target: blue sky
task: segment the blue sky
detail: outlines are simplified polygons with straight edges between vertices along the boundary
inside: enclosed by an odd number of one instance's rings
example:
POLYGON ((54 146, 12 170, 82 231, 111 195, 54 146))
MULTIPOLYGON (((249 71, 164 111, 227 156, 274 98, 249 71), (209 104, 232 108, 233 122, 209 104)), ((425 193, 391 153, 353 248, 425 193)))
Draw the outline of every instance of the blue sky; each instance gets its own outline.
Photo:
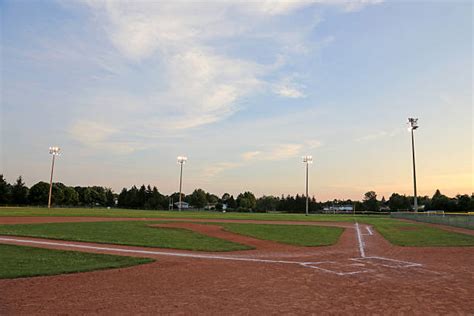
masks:
POLYGON ((419 193, 431 195, 437 187, 446 194, 469 193, 473 191, 472 34, 472 4, 468 2, 393 2, 371 1, 323 1, 201 2, 49 1, 5 1, 0 3, 2 18, 1 169, 10 182, 22 174, 28 185, 48 179, 50 159, 47 148, 52 145, 61 146, 63 153, 56 168, 56 180, 69 185, 103 185, 117 190, 135 184, 150 183, 166 194, 176 191, 178 186, 177 155, 187 155, 184 190, 188 193, 198 187, 220 194, 251 190, 258 195, 303 193, 304 187, 304 168, 300 161, 303 154, 313 154, 315 162, 310 172, 310 192, 320 199, 359 198, 369 189, 387 197, 392 192, 411 193, 410 139, 405 123, 408 116, 419 117, 421 126, 416 135, 419 193))

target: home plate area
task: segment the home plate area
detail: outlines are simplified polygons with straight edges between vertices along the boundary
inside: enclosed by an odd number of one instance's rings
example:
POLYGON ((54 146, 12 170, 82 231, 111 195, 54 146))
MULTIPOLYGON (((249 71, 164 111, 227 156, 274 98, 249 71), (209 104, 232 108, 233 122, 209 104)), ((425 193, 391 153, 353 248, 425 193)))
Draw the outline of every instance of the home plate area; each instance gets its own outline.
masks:
POLYGON ((339 275, 351 275, 361 273, 372 272, 377 271, 373 268, 377 267, 400 268, 421 267, 421 264, 380 257, 364 257, 362 258, 353 258, 341 261, 308 262, 301 263, 302 266, 310 268, 317 269, 322 271, 339 275))

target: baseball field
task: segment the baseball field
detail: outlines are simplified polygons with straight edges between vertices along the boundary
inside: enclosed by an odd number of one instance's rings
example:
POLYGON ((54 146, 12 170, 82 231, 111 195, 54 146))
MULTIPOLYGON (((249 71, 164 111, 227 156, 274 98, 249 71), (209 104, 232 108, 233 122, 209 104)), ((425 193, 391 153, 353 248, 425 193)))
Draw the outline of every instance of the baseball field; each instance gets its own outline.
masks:
POLYGON ((378 216, 269 214, 80 209, 0 208, 0 315, 37 314, 222 314, 423 314, 474 314, 474 271, 474 230, 418 223, 378 216))

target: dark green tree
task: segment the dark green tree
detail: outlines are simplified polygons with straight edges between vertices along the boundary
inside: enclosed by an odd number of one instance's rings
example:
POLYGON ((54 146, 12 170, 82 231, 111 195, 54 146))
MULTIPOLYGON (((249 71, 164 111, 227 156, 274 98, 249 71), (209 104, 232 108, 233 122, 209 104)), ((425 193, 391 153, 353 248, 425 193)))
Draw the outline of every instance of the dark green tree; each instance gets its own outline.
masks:
POLYGON ((79 201, 79 196, 78 194, 73 187, 65 187, 62 189, 63 195, 63 199, 62 204, 68 206, 74 206, 78 205, 79 201))
POLYGON ((10 203, 11 199, 11 189, 10 184, 6 182, 6 180, 3 175, 4 174, 0 174, 0 205, 6 205, 10 203))
POLYGON ((256 206, 256 199, 253 193, 246 191, 246 192, 239 194, 236 200, 238 208, 243 211, 250 211, 255 210, 256 206))
POLYGON ((24 205, 28 203, 28 189, 25 185, 21 176, 19 176, 15 183, 12 187, 11 189, 11 193, 12 203, 16 205, 24 205))
POLYGON ((33 205, 47 205, 48 201, 49 191, 49 184, 41 181, 32 186, 29 191, 29 202, 33 205))
POLYGON ((374 191, 370 191, 366 193, 365 194, 363 200, 364 208, 368 211, 379 211, 379 202, 378 202, 376 193, 374 191))
POLYGON ((277 197, 271 196, 262 196, 261 198, 257 199, 256 206, 256 211, 260 212, 275 211, 276 211, 279 203, 279 199, 277 197))
POLYGON ((200 189, 197 189, 193 191, 193 192, 190 196, 190 204, 194 207, 198 208, 198 209, 202 208, 207 205, 208 201, 206 196, 206 192, 204 190, 200 189))
POLYGON ((409 199, 407 196, 398 194, 399 193, 393 193, 390 197, 388 201, 388 205, 391 211, 407 211, 411 209, 411 204, 409 199))

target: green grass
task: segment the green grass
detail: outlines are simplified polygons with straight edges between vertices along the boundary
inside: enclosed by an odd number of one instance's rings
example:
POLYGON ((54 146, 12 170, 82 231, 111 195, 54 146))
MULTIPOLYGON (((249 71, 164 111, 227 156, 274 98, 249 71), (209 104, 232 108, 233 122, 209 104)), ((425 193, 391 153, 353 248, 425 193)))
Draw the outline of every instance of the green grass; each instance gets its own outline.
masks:
POLYGON ((24 224, 8 225, 0 225, 0 235, 8 235, 76 241, 103 243, 136 246, 168 248, 199 251, 228 251, 254 249, 251 247, 220 239, 207 236, 184 229, 172 228, 163 228, 149 227, 150 224, 156 224, 156 222, 118 221, 120 222, 93 222, 71 223, 24 224))
MULTIPOLYGON (((247 220, 290 221, 312 222, 316 221, 355 222, 363 223, 372 225, 388 240, 395 245, 406 246, 473 246, 472 241, 472 236, 445 231, 441 229, 421 224, 413 224, 422 227, 421 233, 411 232, 398 229, 397 227, 406 223, 383 215, 317 215, 306 216, 302 214, 244 213, 225 213, 194 211, 155 211, 114 209, 110 210, 104 209, 84 209, 76 208, 72 209, 22 208, 0 208, 0 216, 36 216, 43 217, 54 216, 65 217, 69 216, 86 217, 158 218, 186 218, 190 220, 197 219, 224 219, 247 220)), ((189 249, 187 248, 177 248, 180 249, 189 249)))
POLYGON ((360 215, 356 216, 348 215, 324 215, 322 214, 307 216, 303 214, 286 214, 264 213, 239 213, 231 212, 227 213, 203 211, 161 211, 139 210, 115 209, 110 210, 101 208, 54 208, 50 209, 44 208, 19 208, 5 207, 0 209, 0 217, 11 216, 17 217, 22 216, 49 217, 55 216, 58 217, 106 217, 141 218, 178 218, 201 219, 225 219, 248 220, 294 221, 334 221, 353 222, 355 218, 361 221, 368 218, 383 218, 390 219, 385 215, 360 215))
POLYGON ((428 226, 423 224, 419 224, 403 222, 387 222, 385 223, 379 223, 375 227, 383 236, 393 244, 401 246, 428 247, 463 246, 474 246, 474 236, 470 235, 447 231, 434 227, 428 226))
POLYGON ((97 254, 93 254, 70 251, 53 250, 12 245, 0 244, 0 279, 7 279, 23 277, 41 276, 90 271, 105 269, 126 267, 146 263, 153 262, 153 259, 97 254))
POLYGON ((231 232, 253 237, 259 239, 275 241, 281 243, 300 246, 323 246, 336 244, 339 239, 344 229, 336 227, 305 226, 303 225, 286 225, 252 224, 227 223, 220 224, 224 229, 231 232))

